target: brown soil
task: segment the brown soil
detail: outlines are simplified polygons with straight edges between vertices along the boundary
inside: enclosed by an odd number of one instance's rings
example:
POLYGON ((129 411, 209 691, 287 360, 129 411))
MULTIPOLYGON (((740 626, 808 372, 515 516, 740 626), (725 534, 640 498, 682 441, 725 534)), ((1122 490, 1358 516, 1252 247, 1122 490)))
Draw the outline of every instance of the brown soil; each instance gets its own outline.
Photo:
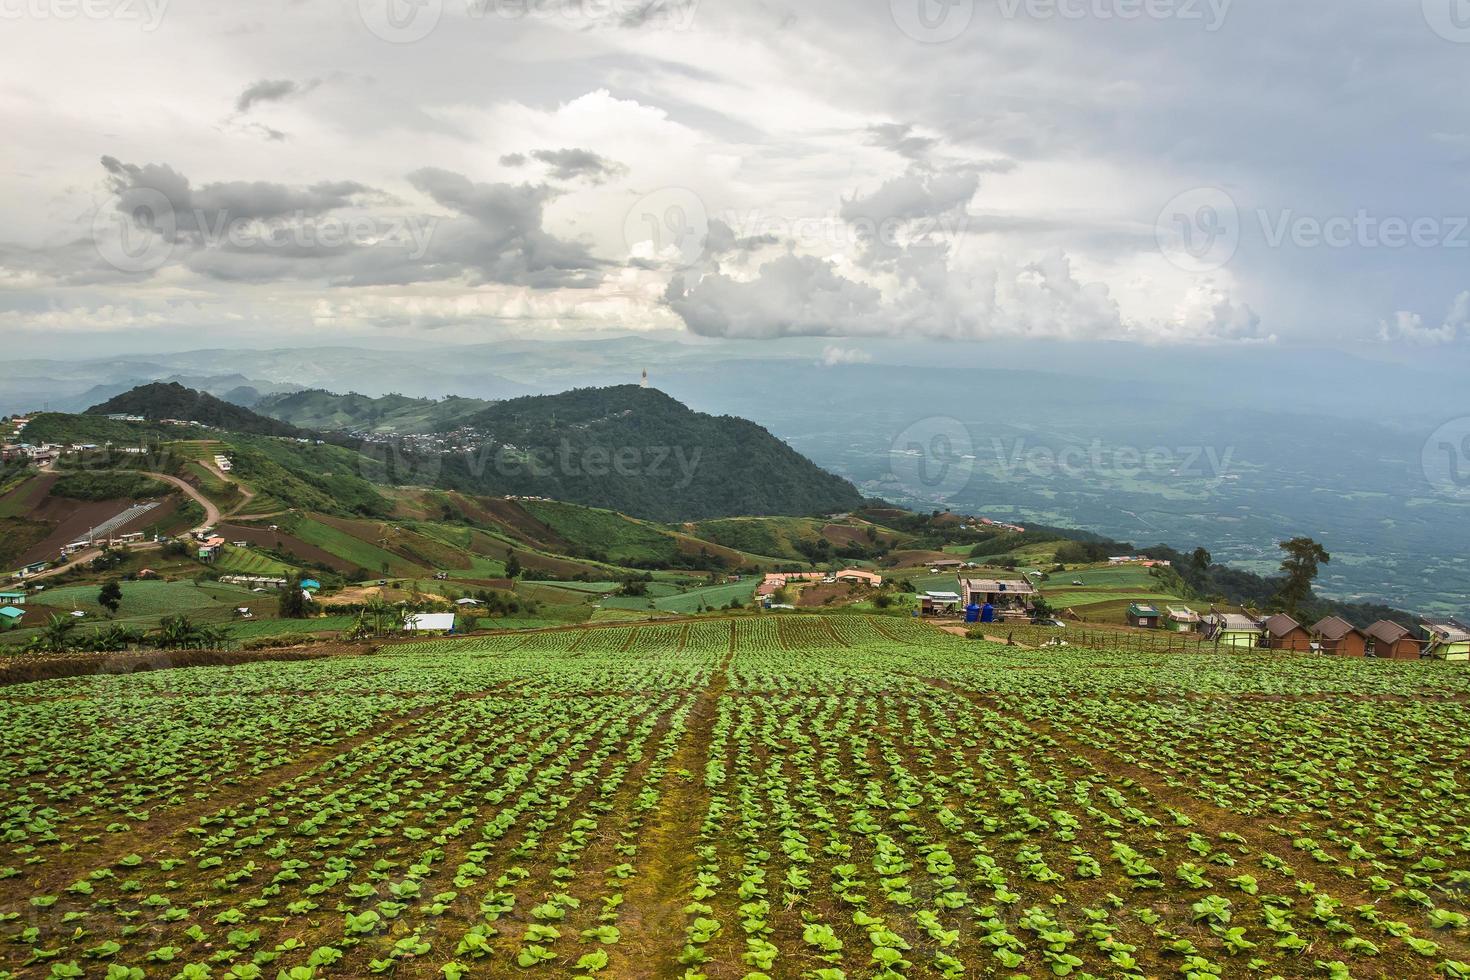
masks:
POLYGON ((619 922, 624 934, 618 950, 642 965, 632 976, 677 976, 681 972, 675 958, 682 947, 683 907, 687 901, 685 885, 693 876, 699 858, 689 843, 698 838, 708 804, 702 775, 720 702, 729 684, 728 667, 734 655, 733 644, 691 711, 681 745, 669 762, 659 806, 649 817, 638 850, 648 857, 647 866, 631 882, 624 894, 624 916, 619 922), (692 774, 685 779, 680 771, 692 774))
POLYGON ((256 527, 234 524, 222 524, 217 532, 229 541, 244 540, 255 546, 266 548, 285 556, 305 562, 320 564, 342 573, 351 573, 357 570, 356 566, 321 548, 307 543, 282 531, 271 531, 266 527, 256 527))

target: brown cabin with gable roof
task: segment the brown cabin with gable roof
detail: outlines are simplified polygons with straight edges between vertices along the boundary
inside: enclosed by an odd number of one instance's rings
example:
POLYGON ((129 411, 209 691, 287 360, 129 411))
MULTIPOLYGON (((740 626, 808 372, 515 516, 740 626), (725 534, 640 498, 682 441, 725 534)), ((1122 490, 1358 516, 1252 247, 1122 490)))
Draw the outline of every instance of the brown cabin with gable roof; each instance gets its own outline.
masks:
POLYGON ((1365 631, 1371 642, 1371 656, 1386 659, 1416 661, 1422 657, 1422 643, 1414 637, 1410 630, 1396 623, 1385 620, 1380 620, 1369 627, 1365 631))
POLYGON ((1310 652, 1312 643, 1312 638, 1308 630, 1287 614, 1277 614, 1268 618, 1264 624, 1268 649, 1302 652, 1310 652))
POLYGON ((1368 643, 1367 635, 1347 621, 1337 616, 1328 616, 1313 626, 1311 633, 1315 636, 1320 653, 1330 655, 1361 658, 1366 656, 1368 643))

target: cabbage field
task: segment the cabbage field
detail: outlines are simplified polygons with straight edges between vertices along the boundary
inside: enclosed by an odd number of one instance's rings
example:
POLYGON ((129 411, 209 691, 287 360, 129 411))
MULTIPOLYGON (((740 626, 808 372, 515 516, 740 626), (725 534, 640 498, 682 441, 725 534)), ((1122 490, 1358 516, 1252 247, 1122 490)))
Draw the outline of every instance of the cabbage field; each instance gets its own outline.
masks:
POLYGON ((1217 656, 1026 650, 960 639, 901 618, 767 616, 426 641, 356 656, 66 679, 0 689, 0 976, 107 978, 523 977, 762 978, 1076 977, 1470 977, 1470 672, 1458 664, 1355 661, 1251 653, 1217 656))

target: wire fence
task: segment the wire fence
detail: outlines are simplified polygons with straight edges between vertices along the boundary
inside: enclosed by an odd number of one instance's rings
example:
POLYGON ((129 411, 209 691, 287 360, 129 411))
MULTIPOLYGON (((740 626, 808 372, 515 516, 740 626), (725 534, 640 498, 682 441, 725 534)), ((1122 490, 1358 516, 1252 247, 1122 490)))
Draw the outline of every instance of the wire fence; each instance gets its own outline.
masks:
POLYGON ((1080 626, 1072 624, 1059 628, 998 623, 985 625, 983 634, 994 639, 1035 647, 1062 644, 1089 649, 1129 652, 1184 653, 1217 652, 1216 644, 1201 634, 1193 632, 1122 630, 1080 626))

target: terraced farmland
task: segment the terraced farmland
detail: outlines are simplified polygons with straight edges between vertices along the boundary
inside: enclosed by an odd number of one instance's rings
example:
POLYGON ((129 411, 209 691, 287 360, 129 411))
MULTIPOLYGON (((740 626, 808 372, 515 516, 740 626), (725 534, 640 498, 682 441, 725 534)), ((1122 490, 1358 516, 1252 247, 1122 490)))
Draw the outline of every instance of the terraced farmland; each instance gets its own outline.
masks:
POLYGON ((791 616, 562 630, 412 644, 361 656, 64 680, 7 688, 1 693, 0 962, 12 976, 134 978, 588 976, 722 978, 965 977, 1470 977, 1469 673, 1456 665, 1355 662, 1249 654, 1222 658, 1024 650, 964 641, 904 619, 791 616))

